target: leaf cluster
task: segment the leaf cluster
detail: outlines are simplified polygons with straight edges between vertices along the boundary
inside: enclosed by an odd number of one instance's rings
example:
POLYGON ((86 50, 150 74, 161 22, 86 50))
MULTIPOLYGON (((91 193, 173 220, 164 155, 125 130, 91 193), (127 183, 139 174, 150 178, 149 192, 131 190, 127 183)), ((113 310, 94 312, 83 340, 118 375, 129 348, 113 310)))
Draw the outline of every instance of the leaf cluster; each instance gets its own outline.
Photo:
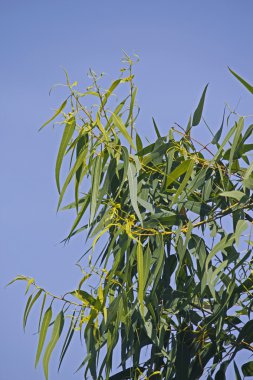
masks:
MULTIPOLYGON (((253 145, 250 141, 253 125, 245 126, 247 119, 225 108, 221 126, 210 143, 204 144, 193 137, 194 128, 201 124, 207 86, 204 90, 196 109, 185 128, 177 124, 170 128, 167 135, 161 134, 154 120, 153 124, 156 137, 152 143, 145 144, 136 128, 139 109, 136 102, 137 88, 134 83, 133 66, 135 62, 126 55, 120 78, 116 79, 106 91, 100 87, 101 77, 90 71, 92 85, 83 93, 76 89, 78 83, 71 84, 67 75, 67 85, 71 94, 43 127, 59 115, 63 115, 61 141, 56 162, 55 175, 59 195, 58 210, 62 204, 67 189, 73 185, 73 202, 63 208, 75 210, 76 215, 66 241, 79 233, 85 233, 89 249, 79 262, 83 275, 76 289, 58 297, 41 288, 30 277, 18 276, 15 280, 25 280, 30 293, 24 313, 24 328, 31 309, 37 300, 42 298, 38 329, 39 337, 36 361, 36 366, 41 356, 48 332, 51 328, 51 336, 43 355, 44 374, 47 380, 49 359, 63 331, 64 323, 68 325, 60 356, 59 368, 76 331, 86 343, 86 354, 79 368, 84 370, 84 378, 117 380, 136 379, 196 380, 203 376, 209 379, 225 379, 226 368, 241 350, 253 351, 253 340, 251 310, 253 302, 252 245, 253 165, 249 158, 253 145), (68 156, 70 160, 70 167, 65 178, 61 184, 62 165, 68 156), (53 300, 63 304, 59 313, 53 318, 53 300), (119 373, 112 375, 115 370, 115 353, 120 350, 119 373), (121 97, 125 87, 127 94, 115 102, 114 94, 118 89, 121 97)), ((253 374, 252 361, 241 366, 245 377, 253 374)), ((241 379, 240 371, 234 361, 235 377, 241 379)), ((234 75, 250 90, 249 84, 231 70, 234 75)))

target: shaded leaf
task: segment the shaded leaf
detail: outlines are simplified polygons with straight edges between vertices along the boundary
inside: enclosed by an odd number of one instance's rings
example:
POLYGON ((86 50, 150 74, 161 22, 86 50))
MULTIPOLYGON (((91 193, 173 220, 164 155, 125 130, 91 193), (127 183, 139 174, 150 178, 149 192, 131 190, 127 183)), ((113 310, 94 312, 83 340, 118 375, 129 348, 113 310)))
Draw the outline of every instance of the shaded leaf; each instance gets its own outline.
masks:
POLYGON ((242 365, 241 370, 242 368, 242 372, 245 377, 253 376, 253 361, 250 361, 242 365))

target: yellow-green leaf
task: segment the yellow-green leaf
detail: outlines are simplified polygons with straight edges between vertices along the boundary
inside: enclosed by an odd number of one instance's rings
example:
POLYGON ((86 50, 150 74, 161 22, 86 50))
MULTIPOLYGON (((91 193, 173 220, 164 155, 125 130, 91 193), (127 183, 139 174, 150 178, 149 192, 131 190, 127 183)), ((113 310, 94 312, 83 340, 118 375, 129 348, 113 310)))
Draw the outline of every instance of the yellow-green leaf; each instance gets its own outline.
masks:
POLYGON ((112 113, 112 116, 114 124, 116 125, 122 134, 126 139, 132 147, 135 151, 136 149, 136 148, 131 137, 127 131, 127 130, 122 120, 119 116, 112 113))
POLYGON ((143 255, 143 250, 141 242, 139 241, 137 244, 137 262, 138 282, 138 297, 140 305, 140 310, 143 317, 144 317, 144 274, 143 255))
POLYGON ((76 124, 75 119, 76 118, 72 117, 67 122, 64 130, 57 157, 55 171, 55 176, 56 180, 57 188, 60 194, 60 181, 59 179, 60 175, 60 171, 64 155, 69 142, 74 132, 76 124))
POLYGON ((37 350, 35 363, 35 367, 36 367, 39 361, 43 347, 45 340, 47 332, 52 316, 52 310, 51 305, 46 311, 44 315, 42 323, 40 332, 38 345, 37 350))
POLYGON ((54 322, 51 338, 46 349, 43 359, 43 364, 44 372, 46 379, 47 380, 48 380, 48 366, 51 355, 54 348, 56 344, 60 337, 63 328, 64 322, 64 315, 62 310, 57 316, 54 322))
POLYGON ((192 160, 190 159, 183 161, 180 165, 175 168, 171 173, 167 175, 166 187, 167 187, 172 183, 174 182, 183 174, 189 169, 190 165, 192 165, 192 160))
POLYGON ((59 108, 52 117, 43 124, 39 129, 39 131, 42 129, 57 117, 62 111, 66 106, 68 99, 66 99, 61 105, 59 108))

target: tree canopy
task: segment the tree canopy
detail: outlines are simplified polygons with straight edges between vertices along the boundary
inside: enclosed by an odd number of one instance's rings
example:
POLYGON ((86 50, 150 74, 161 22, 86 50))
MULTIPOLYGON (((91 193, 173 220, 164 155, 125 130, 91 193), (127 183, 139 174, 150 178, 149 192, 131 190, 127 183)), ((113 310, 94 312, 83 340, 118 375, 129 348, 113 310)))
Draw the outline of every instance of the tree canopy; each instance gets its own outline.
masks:
MULTIPOLYGON (((153 118, 153 126, 156 138, 151 142, 142 137, 138 127, 139 108, 136 101, 137 93, 133 71, 135 60, 126 55, 120 76, 106 90, 101 87, 102 76, 90 71, 91 85, 82 93, 76 82, 71 83, 66 73, 66 79, 69 95, 56 112, 41 128, 61 117, 57 127, 63 130, 55 167, 56 184, 59 192, 58 209, 75 209, 76 215, 65 242, 79 234, 85 234, 87 250, 78 263, 82 271, 82 276, 75 289, 68 290, 64 296, 54 295, 37 284, 33 278, 19 275, 12 282, 22 280, 27 283, 26 292, 28 296, 23 318, 25 328, 31 309, 41 302, 38 311, 38 339, 36 366, 42 358, 45 376, 48 380, 49 361, 54 348, 62 345, 59 360, 60 368, 74 334, 80 334, 86 345, 83 361, 78 369, 84 371, 84 378, 117 380, 132 379, 196 380, 202 377, 208 379, 225 379, 227 366, 233 362, 236 380, 253 374, 253 361, 246 361, 240 369, 236 363, 237 354, 242 350, 253 351, 253 322, 251 315, 253 296, 252 246, 253 162, 249 159, 253 149, 252 137, 253 125, 248 123, 249 119, 225 107, 221 125, 216 132, 211 131, 202 116, 207 91, 205 87, 196 109, 185 127, 175 123, 164 136, 153 118), (200 125, 209 128, 212 137, 209 143, 197 140, 193 131, 200 125), (64 195, 72 188, 73 201, 63 207, 64 195), (69 171, 61 170, 63 162, 70 159, 69 171)), ((253 94, 253 87, 231 70, 233 75, 253 94)))

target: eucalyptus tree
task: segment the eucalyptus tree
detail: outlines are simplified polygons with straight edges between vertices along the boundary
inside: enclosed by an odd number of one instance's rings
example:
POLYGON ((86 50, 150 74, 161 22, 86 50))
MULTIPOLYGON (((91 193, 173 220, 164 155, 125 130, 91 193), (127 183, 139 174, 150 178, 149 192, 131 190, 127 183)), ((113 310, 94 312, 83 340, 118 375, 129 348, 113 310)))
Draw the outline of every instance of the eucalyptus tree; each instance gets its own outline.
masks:
MULTIPOLYGON (((133 66, 135 62, 126 54, 120 76, 105 91, 100 84, 103 77, 90 71, 91 84, 84 93, 66 76, 69 95, 56 112, 41 128, 59 117, 58 127, 63 131, 55 167, 56 186, 59 192, 58 209, 75 209, 76 216, 65 241, 79 234, 85 234, 87 250, 78 262, 83 274, 75 287, 62 296, 54 295, 36 283, 34 279, 20 274, 12 282, 22 280, 27 283, 26 290, 28 297, 23 318, 24 328, 32 307, 38 306, 38 342, 35 365, 42 359, 45 376, 48 380, 49 361, 54 348, 60 346, 59 369, 75 333, 80 335, 85 342, 84 359, 78 368, 84 372, 84 378, 120 380, 127 379, 164 379, 168 380, 225 379, 227 366, 232 362, 237 380, 253 374, 253 361, 245 362, 240 369, 236 363, 237 355, 241 350, 253 352, 253 322, 251 318, 253 274, 252 267, 252 217, 253 163, 249 159, 253 146, 251 139, 253 125, 247 125, 249 119, 225 108, 222 123, 208 144, 197 140, 193 130, 204 121, 202 116, 207 87, 205 87, 197 107, 186 127, 174 124, 164 136, 153 119, 155 139, 146 143, 138 129, 139 108, 136 102, 137 88, 134 82, 133 66), (73 201, 63 207, 63 201, 66 191, 72 185, 73 201), (70 159, 69 172, 61 170, 63 161, 70 159)), ((230 70, 233 75, 253 94, 253 89, 245 80, 230 70)))

